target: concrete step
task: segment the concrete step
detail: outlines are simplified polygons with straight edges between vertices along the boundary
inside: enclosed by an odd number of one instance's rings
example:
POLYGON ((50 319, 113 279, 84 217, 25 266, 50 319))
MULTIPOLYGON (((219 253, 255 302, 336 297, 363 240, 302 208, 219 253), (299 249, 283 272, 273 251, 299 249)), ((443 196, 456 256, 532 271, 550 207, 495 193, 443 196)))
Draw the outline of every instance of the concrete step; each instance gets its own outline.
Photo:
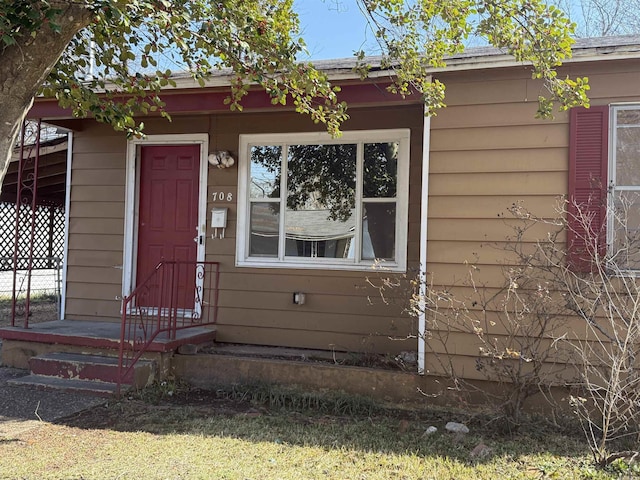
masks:
MULTIPOLYGON (((31 373, 38 376, 56 377, 62 379, 96 381, 104 383, 116 383, 118 379, 118 359, 114 357, 77 353, 58 352, 53 352, 32 357, 29 361, 31 373)), ((123 384, 133 385, 139 389, 147 385, 153 380, 155 372, 155 362, 140 360, 123 380, 123 384)))
MULTIPOLYGON (((83 393, 97 396, 108 397, 115 395, 117 391, 116 383, 87 380, 82 380, 30 374, 28 376, 12 379, 6 382, 12 385, 20 385, 49 390, 58 390, 68 392, 83 393)), ((127 391, 131 385, 121 385, 121 392, 127 391)))

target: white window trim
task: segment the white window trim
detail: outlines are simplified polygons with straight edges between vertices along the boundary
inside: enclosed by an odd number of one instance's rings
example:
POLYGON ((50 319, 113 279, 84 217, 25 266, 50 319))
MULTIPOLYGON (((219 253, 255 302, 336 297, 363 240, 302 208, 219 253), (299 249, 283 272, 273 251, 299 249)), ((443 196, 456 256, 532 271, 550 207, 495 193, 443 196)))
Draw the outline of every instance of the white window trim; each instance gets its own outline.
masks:
MULTIPOLYGON (((635 191, 640 192, 640 185, 636 186, 626 186, 621 188, 617 186, 616 166, 617 126, 616 113, 621 110, 640 110, 640 103, 630 102, 616 103, 609 105, 608 160, 607 158, 608 174, 607 197, 606 228, 607 257, 612 259, 616 253, 614 249, 615 235, 615 228, 611 227, 615 224, 614 211, 615 193, 621 191, 635 191)), ((640 269, 621 269, 620 274, 626 276, 631 276, 640 277, 640 269)))
MULTIPOLYGON (((345 131, 339 139, 332 138, 327 132, 262 134, 247 134, 239 136, 238 203, 238 209, 236 253, 236 266, 241 267, 266 268, 284 268, 364 271, 376 266, 395 272, 406 272, 407 254, 410 148, 410 129, 386 129, 384 130, 345 131), (248 237, 250 206, 248 183, 250 147, 255 145, 292 144, 325 144, 390 142, 399 141, 399 149, 396 196, 396 223, 395 227, 396 249, 396 260, 379 262, 362 260, 358 263, 347 263, 343 261, 333 261, 329 258, 320 258, 314 261, 307 257, 281 259, 279 258, 250 257, 248 237)), ((357 171, 357 179, 361 179, 361 172, 357 171)), ((358 190, 356 202, 361 199, 358 190)), ((356 211, 361 211, 359 207, 356 211)))
POLYGON ((137 154, 138 146, 199 144, 200 150, 199 192, 198 209, 198 219, 199 231, 193 235, 202 235, 203 239, 202 245, 198 241, 197 252, 197 261, 204 261, 206 248, 207 206, 207 188, 209 135, 205 133, 199 134, 149 135, 144 138, 129 140, 127 144, 126 164, 125 199, 125 217, 123 261, 122 295, 126 296, 130 294, 135 284, 135 271, 137 247, 138 201, 139 180, 137 164, 137 154))

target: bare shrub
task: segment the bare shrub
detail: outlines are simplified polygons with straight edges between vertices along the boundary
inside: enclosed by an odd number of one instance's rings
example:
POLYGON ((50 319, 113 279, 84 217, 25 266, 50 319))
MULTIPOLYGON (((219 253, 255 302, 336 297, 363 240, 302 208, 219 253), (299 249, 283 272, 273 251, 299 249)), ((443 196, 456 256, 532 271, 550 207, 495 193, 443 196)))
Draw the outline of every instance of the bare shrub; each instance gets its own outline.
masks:
MULTIPOLYGON (((537 253, 545 261, 536 265, 539 275, 549 278, 551 288, 561 293, 566 311, 571 315, 571 326, 567 326, 563 335, 557 336, 569 353, 568 364, 576 371, 577 381, 574 385, 576 392, 571 398, 571 404, 580 422, 596 463, 606 465, 619 458, 636 458, 640 431, 640 284, 637 274, 640 246, 636 228, 632 228, 632 202, 630 197, 608 208, 607 215, 610 231, 608 249, 603 243, 606 236, 605 227, 594 227, 593 209, 574 205, 573 213, 563 212, 574 235, 582 249, 572 261, 567 261, 567 250, 563 244, 556 242, 537 242, 537 253)), ((517 216, 527 215, 525 211, 518 211, 517 216)))
MULTIPOLYGON (((606 215, 611 229, 609 249, 602 245, 606 233, 595 226, 592 208, 573 208, 569 214, 566 202, 560 202, 557 220, 537 218, 519 205, 513 205, 510 210, 518 224, 509 238, 491 246, 500 252, 502 279, 499 286, 484 279, 482 269, 470 263, 466 277, 445 286, 437 284, 433 275, 404 281, 411 291, 411 315, 424 314, 427 325, 425 343, 428 373, 446 377, 459 399, 480 395, 494 410, 496 419, 505 420, 510 427, 521 423, 524 404, 530 397, 540 392, 553 408, 554 400, 549 393, 555 386, 568 388, 571 407, 576 414, 597 464, 606 465, 619 458, 632 459, 637 458, 640 433, 640 283, 636 270, 640 264, 639 225, 631 226, 632 205, 620 202, 606 215), (565 234, 570 227, 581 246, 578 262, 568 254, 565 234), (549 232, 542 238, 536 238, 532 231, 541 227, 549 232), (473 379, 489 380, 480 383, 473 379)), ((403 284, 388 282, 377 285, 388 289, 403 284)))
MULTIPOLYGON (((443 377, 447 380, 441 393, 453 397, 458 404, 485 405, 494 419, 508 429, 515 429, 521 424, 524 406, 530 397, 540 394, 553 406, 550 388, 567 383, 566 352, 556 340, 563 333, 566 314, 562 298, 551 287, 551 282, 535 268, 541 261, 542 244, 525 241, 530 231, 539 224, 538 220, 520 215, 512 235, 503 242, 486 246, 497 250, 502 257, 500 282, 489 280, 476 262, 468 262, 465 276, 445 285, 431 273, 425 278, 415 275, 380 277, 369 281, 378 291, 385 302, 390 298, 396 298, 399 290, 410 296, 409 313, 415 317, 424 314, 426 326, 425 337, 426 368, 428 374, 443 377)), ((562 234, 561 224, 557 222, 548 224, 552 231, 547 239, 551 244, 559 242, 558 236, 562 234)), ((519 209, 514 205, 512 209, 515 215, 519 209)))
MULTIPOLYGON (((562 332, 565 319, 560 299, 552 289, 548 279, 537 274, 536 263, 540 260, 535 254, 537 246, 523 241, 529 229, 535 225, 534 221, 522 219, 521 225, 514 228, 514 235, 504 243, 492 246, 505 255, 501 266, 502 278, 499 286, 490 285, 481 268, 472 263, 468 263, 468 273, 464 278, 450 286, 438 286, 434 277, 430 277, 423 295, 413 292, 412 315, 424 313, 427 325, 426 344, 430 372, 448 376, 459 398, 480 396, 484 403, 493 410, 496 420, 504 421, 507 428, 520 426, 525 403, 532 396, 542 394, 552 406, 553 402, 549 389, 566 382, 566 355, 555 340, 562 332), (473 361, 474 372, 470 372, 460 356, 476 355, 473 361), (461 344, 476 350, 459 352, 461 344), (469 379, 481 379, 492 384, 474 382, 469 379)), ((554 242, 559 232, 556 227, 551 237, 554 242)))

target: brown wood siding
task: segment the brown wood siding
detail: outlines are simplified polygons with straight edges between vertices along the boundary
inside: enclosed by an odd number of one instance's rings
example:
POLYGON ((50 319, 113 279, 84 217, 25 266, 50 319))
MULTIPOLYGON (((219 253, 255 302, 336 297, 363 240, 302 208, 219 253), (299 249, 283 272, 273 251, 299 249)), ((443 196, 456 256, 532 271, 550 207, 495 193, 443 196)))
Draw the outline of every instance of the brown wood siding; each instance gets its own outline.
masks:
MULTIPOLYGON (((381 275, 375 272, 361 272, 296 269, 240 268, 235 266, 238 168, 220 169, 210 167, 208 172, 207 211, 216 206, 229 207, 229 213, 225 239, 206 240, 206 260, 220 262, 221 266, 218 326, 219 341, 370 352, 393 352, 416 349, 416 340, 406 338, 416 330, 415 320, 404 314, 407 301, 391 291, 388 305, 381 300, 379 292, 368 283, 368 276, 376 283, 381 275), (212 192, 233 193, 233 203, 212 201, 212 192), (307 293, 306 305, 293 306, 292 295, 295 290, 307 293)), ((87 121, 86 128, 75 137, 70 223, 69 264, 67 283, 67 318, 117 320, 121 303, 116 298, 122 294, 126 142, 124 136, 87 121)), ((237 157, 240 134, 317 131, 323 129, 298 113, 276 113, 228 114, 197 117, 174 117, 172 124, 160 119, 145 120, 147 134, 188 133, 209 132, 209 151, 229 150, 237 157)), ((407 107, 352 109, 343 130, 411 128, 410 203, 413 213, 409 224, 408 261, 416 266, 419 252, 420 190, 423 115, 420 105, 407 107)))
MULTIPOLYGON (((223 240, 207 241, 207 260, 219 261, 222 265, 218 337, 220 341, 326 349, 384 352, 416 349, 415 341, 392 341, 390 337, 406 337, 415 331, 414 320, 403 314, 404 306, 398 301, 391 305, 371 304, 379 300, 379 293, 367 285, 367 276, 377 276, 372 272, 351 272, 324 270, 238 268, 234 266, 237 211, 236 205, 211 201, 212 192, 216 191, 237 193, 237 169, 209 169, 209 208, 224 206, 229 208, 229 227, 223 240), (292 305, 292 295, 296 290, 307 293, 306 305, 301 306, 292 305)), ((323 129, 295 113, 280 114, 265 113, 249 115, 224 115, 211 118, 210 150, 229 150, 236 153, 238 148, 238 134, 292 132, 303 132, 323 129)), ((350 111, 351 119, 345 123, 344 130, 410 128, 412 133, 409 201, 412 209, 420 209, 420 183, 414 185, 413 178, 420 178, 420 169, 423 119, 420 106, 389 109, 373 108, 350 111)), ((407 226, 410 236, 408 251, 409 262, 417 264, 419 247, 418 239, 419 213, 407 226)))
POLYGON ((86 122, 86 128, 75 134, 70 192, 68 272, 66 290, 66 317, 72 319, 119 318, 120 304, 116 297, 121 295, 124 198, 126 137, 107 127, 86 122))
POLYGON ((415 339, 390 340, 388 336, 369 333, 365 334, 352 334, 329 332, 307 332, 299 329, 291 330, 263 327, 239 327, 227 325, 224 329, 224 342, 236 343, 258 343, 264 345, 281 345, 285 342, 294 342, 297 348, 306 348, 369 353, 383 352, 391 354, 409 350, 415 350, 416 343, 415 339), (258 339, 253 342, 246 341, 254 338, 258 339))
MULTIPOLYGON (((533 119, 538 104, 534 101, 540 92, 540 83, 532 80, 525 69, 502 69, 491 72, 487 71, 448 74, 442 76, 447 85, 446 107, 432 121, 429 220, 429 264, 439 271, 446 271, 449 264, 459 275, 461 262, 474 258, 481 265, 497 264, 499 254, 494 247, 487 249, 488 243, 504 241, 517 222, 511 219, 509 208, 515 204, 522 205, 540 217, 551 218, 556 216, 559 197, 566 194, 568 179, 568 115, 562 111, 549 121, 533 119)), ((628 86, 638 80, 638 73, 623 62, 612 62, 592 67, 592 76, 588 66, 571 66, 571 74, 590 75, 591 98, 610 101, 614 93, 626 99, 634 92, 638 100, 638 91, 628 86)), ((528 233, 531 241, 545 236, 545 228, 541 224, 528 233)), ((494 282, 499 277, 490 272, 494 282)))
MULTIPOLYGON (((536 120, 537 96, 543 93, 540 82, 533 80, 526 69, 500 69, 495 71, 452 73, 440 76, 447 86, 445 101, 449 106, 432 119, 428 225, 428 272, 436 288, 444 286, 461 300, 474 296, 468 281, 470 269, 476 284, 487 286, 486 295, 494 294, 507 283, 506 270, 517 261, 503 250, 521 222, 514 219, 509 210, 515 204, 543 218, 552 219, 558 216, 558 205, 567 194, 569 155, 569 114, 557 111, 553 120, 536 120)), ((594 105, 640 100, 640 68, 634 62, 612 61, 599 64, 570 65, 566 70, 571 75, 589 76, 591 85, 589 95, 594 105)), ((481 344, 473 333, 458 332, 449 334, 447 351, 453 358, 453 367, 467 379, 485 379, 475 368, 481 344)), ((558 229, 550 225, 539 224, 525 233, 523 248, 532 248, 526 243, 546 238, 547 233, 558 229)), ((585 338, 585 328, 576 317, 562 317, 557 322, 578 338, 585 338)), ((499 320, 500 313, 489 311, 491 336, 500 339, 506 330, 499 320)), ((426 358, 427 372, 441 372, 440 360, 429 353, 426 358)), ((444 352, 437 340, 431 340, 426 351, 444 352)), ((567 238, 563 231, 559 237, 561 247, 567 238)), ((471 314, 482 314, 470 305, 471 314)))

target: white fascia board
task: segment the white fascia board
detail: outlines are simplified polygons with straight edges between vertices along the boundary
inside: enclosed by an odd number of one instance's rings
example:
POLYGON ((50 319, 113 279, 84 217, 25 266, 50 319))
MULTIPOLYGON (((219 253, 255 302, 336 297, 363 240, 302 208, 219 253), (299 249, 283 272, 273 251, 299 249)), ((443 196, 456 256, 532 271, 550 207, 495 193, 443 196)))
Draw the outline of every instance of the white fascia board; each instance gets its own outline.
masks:
MULTIPOLYGON (((429 69, 428 74, 487 69, 517 67, 529 67, 532 63, 516 61, 513 56, 498 50, 487 49, 488 53, 475 55, 471 54, 445 59, 447 66, 440 68, 429 69)), ((615 60, 640 59, 640 44, 606 46, 576 47, 573 52, 573 57, 564 60, 562 64, 571 64, 615 60)), ((334 60, 324 60, 315 63, 316 68, 325 73, 331 81, 341 81, 360 80, 361 76, 354 70, 357 62, 354 57, 334 60)), ((368 74, 368 79, 389 78, 393 76, 393 70, 389 69, 382 70, 378 69, 382 57, 371 57, 363 61, 371 63, 372 69, 368 74)), ((233 75, 225 72, 211 77, 205 81, 205 87, 229 87, 233 75)), ((173 78, 176 83, 176 87, 181 89, 202 88, 192 77, 182 73, 173 78)))
MULTIPOLYGON (((328 77, 331 81, 361 80, 360 75, 353 71, 353 68, 337 68, 335 69, 321 69, 328 77)), ((210 77, 205 80, 204 88, 226 87, 227 88, 231 85, 231 81, 235 76, 231 74, 222 74, 210 77)), ((198 82, 190 76, 182 74, 171 79, 176 83, 175 89, 197 89, 202 88, 198 82)), ((388 70, 376 70, 369 73, 367 78, 373 78, 388 77, 392 76, 392 72, 388 70)), ((165 87, 164 90, 170 90, 174 87, 165 87)))
MULTIPOLYGON (((68 146, 68 141, 63 142, 55 145, 41 146, 39 150, 39 155, 42 156, 58 152, 67 150, 68 146)), ((25 146, 25 158, 36 158, 36 148, 28 148, 34 146, 25 146)), ((19 161, 20 157, 20 153, 15 151, 12 155, 11 162, 19 161)))
MULTIPOLYGON (((521 66, 522 67, 531 67, 531 62, 518 62, 511 55, 502 54, 504 55, 485 57, 474 57, 457 60, 455 59, 449 60, 446 67, 431 70, 431 73, 442 73, 460 71, 468 71, 486 69, 505 68, 521 66)), ((601 54, 593 53, 586 55, 577 55, 563 61, 563 65, 593 62, 598 62, 614 60, 635 59, 640 59, 640 51, 630 52, 616 52, 608 54, 601 54)))

